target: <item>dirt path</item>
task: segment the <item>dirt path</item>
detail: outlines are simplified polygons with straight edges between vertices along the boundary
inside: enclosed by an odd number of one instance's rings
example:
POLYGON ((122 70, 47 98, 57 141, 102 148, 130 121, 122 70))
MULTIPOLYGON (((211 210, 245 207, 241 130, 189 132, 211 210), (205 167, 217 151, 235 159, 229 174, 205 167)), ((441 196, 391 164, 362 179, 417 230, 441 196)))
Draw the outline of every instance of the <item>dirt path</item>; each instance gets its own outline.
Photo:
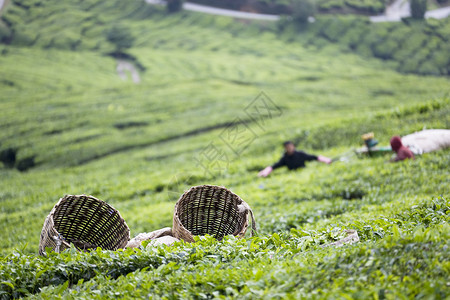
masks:
POLYGON ((186 2, 183 7, 186 10, 194 11, 199 12, 218 15, 227 16, 244 19, 253 19, 262 20, 275 21, 280 19, 280 16, 276 15, 260 14, 244 12, 217 8, 209 7, 192 3, 186 2))
MULTIPOLYGON (((372 22, 396 22, 401 21, 402 18, 411 16, 409 1, 403 0, 395 0, 391 5, 386 8, 384 15, 370 17, 372 22)), ((429 18, 442 19, 450 16, 450 7, 446 7, 428 11, 427 11, 424 18, 429 18)))
MULTIPOLYGON (((183 9, 210 14, 226 16, 244 19, 254 19, 261 20, 276 21, 280 19, 280 16, 276 15, 272 15, 251 13, 218 8, 186 2, 184 2, 183 9)), ((396 22, 401 21, 402 18, 410 16, 410 12, 409 1, 405 0, 395 0, 391 5, 387 7, 385 12, 383 15, 375 16, 371 16, 370 19, 373 22, 396 22)), ((450 16, 450 7, 446 7, 426 12, 425 18, 431 18, 442 19, 450 16)), ((165 5, 165 0, 146 0, 147 4, 165 5)))
POLYGON ((387 7, 384 14, 379 16, 371 16, 370 19, 373 22, 396 22, 401 21, 402 18, 410 16, 410 9, 409 2, 404 0, 397 0, 387 7))
POLYGON ((428 11, 426 12, 425 17, 428 18, 442 19, 446 18, 450 16, 450 6, 448 7, 442 8, 434 10, 428 11))
POLYGON ((141 80, 139 74, 139 73, 136 68, 133 64, 127 61, 121 60, 117 60, 117 65, 116 70, 120 78, 124 79, 122 80, 127 80, 128 76, 127 72, 129 72, 134 83, 138 84, 141 80))
MULTIPOLYGON (((186 2, 183 5, 183 9, 187 10, 192 11, 210 14, 217 15, 226 16, 243 19, 250 19, 261 20, 276 21, 280 19, 280 16, 276 15, 260 14, 244 12, 232 10, 218 8, 186 2)), ((147 3, 151 4, 155 4, 164 5, 166 1, 160 0, 146 0, 147 3)))

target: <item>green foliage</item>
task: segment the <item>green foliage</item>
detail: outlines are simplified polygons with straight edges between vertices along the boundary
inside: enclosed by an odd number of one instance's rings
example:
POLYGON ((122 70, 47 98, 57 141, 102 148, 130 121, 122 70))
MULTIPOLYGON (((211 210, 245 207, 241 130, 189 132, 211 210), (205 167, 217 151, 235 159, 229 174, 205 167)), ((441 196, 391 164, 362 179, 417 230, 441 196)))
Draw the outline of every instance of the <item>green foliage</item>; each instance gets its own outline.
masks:
MULTIPOLYGON (((449 75, 448 39, 450 28, 450 21, 429 19, 425 22, 412 22, 385 24, 371 24, 366 18, 349 16, 318 17, 314 24, 295 26, 290 26, 291 19, 285 17, 276 25, 254 22, 248 25, 232 22, 232 18, 214 17, 202 14, 190 14, 188 19, 185 12, 168 17, 161 7, 146 4, 143 0, 137 1, 133 6, 118 0, 102 3, 80 1, 64 3, 53 0, 47 3, 30 1, 28 5, 10 5, 3 17, 9 28, 5 34, 7 42, 19 46, 28 46, 33 45, 43 48, 53 48, 76 51, 94 50, 103 53, 117 52, 119 47, 125 49, 134 43, 139 47, 153 46, 158 47, 169 39, 164 37, 154 39, 161 26, 169 26, 180 22, 203 31, 210 27, 237 36, 259 35, 263 33, 269 35, 277 34, 282 41, 299 42, 305 46, 313 45, 321 50, 331 42, 340 44, 343 49, 349 49, 367 57, 375 57, 392 61, 391 67, 402 72, 426 75, 449 75), (117 39, 110 30, 118 25, 126 31, 117 28, 119 35, 117 39), (109 43, 106 32, 112 33, 109 43), (426 52, 415 53, 426 47, 426 52)), ((184 35, 183 41, 179 41, 179 48, 194 50, 200 43, 196 34, 184 35)), ((296 10, 303 21, 310 15, 311 1, 295 1, 293 6, 304 7, 296 10)), ((384 2, 376 1, 344 1, 346 6, 369 5, 384 2)), ((226 38, 216 38, 214 49, 219 44, 225 44, 226 38)), ((257 47, 245 51, 255 51, 257 47)), ((318 1, 317 8, 321 5, 318 1)))
POLYGON ((124 50, 132 47, 135 40, 135 39, 129 29, 125 27, 117 25, 113 25, 110 29, 106 31, 106 39, 116 47, 116 52, 120 52, 124 50))
POLYGON ((308 18, 314 16, 315 12, 315 8, 313 2, 309 0, 298 0, 294 2, 293 7, 293 12, 292 17, 294 21, 300 24, 307 24, 308 22, 308 18))
POLYGON ((384 11, 387 4, 385 0, 317 0, 319 11, 326 12, 348 12, 364 14, 378 14, 384 11))
MULTIPOLYGON (((90 253, 78 253, 73 250, 62 254, 48 253, 47 259, 27 254, 22 251, 15 251, 2 258, 0 272, 1 288, 4 294, 16 297, 38 293, 39 297, 54 295, 79 297, 95 291, 99 298, 120 296, 126 294, 139 297, 150 292, 162 296, 172 293, 179 297, 200 293, 239 296, 262 294, 304 297, 320 288, 320 295, 325 297, 338 291, 348 295, 368 295, 383 292, 398 293, 399 286, 406 295, 441 295, 444 291, 433 289, 446 274, 442 259, 446 255, 450 230, 448 226, 450 207, 449 199, 440 197, 427 201, 427 195, 441 193, 448 196, 447 184, 449 157, 447 152, 432 154, 402 164, 381 164, 384 158, 356 160, 345 164, 310 168, 299 173, 273 174, 269 181, 252 182, 254 175, 242 170, 231 176, 226 184, 234 186, 250 199, 259 224, 260 237, 238 240, 230 237, 219 243, 208 236, 193 244, 180 244, 170 247, 149 245, 144 249, 111 252, 98 249, 90 253), (328 250, 320 247, 344 237, 344 229, 356 229, 362 241, 359 245, 328 250), (369 285, 363 290, 351 282, 344 284, 355 272, 369 285), (322 280, 323 276, 333 277, 342 284, 334 285, 322 280), (393 276, 387 279, 373 271, 380 268, 393 276), (271 275, 282 271, 285 276, 273 281, 271 275), (260 284, 254 285, 254 274, 259 274, 260 284), (240 272, 238 268, 252 269, 253 273, 240 272), (268 185, 263 191, 256 186, 261 183, 268 185), (300 281, 304 287, 301 291, 296 289, 300 281), (280 290, 281 282, 289 283, 280 290), (420 265, 420 269, 410 267, 420 265), (403 281, 406 275, 408 284, 403 281)), ((374 116, 373 120, 364 119, 367 124, 379 124, 377 135, 384 125, 387 134, 379 136, 386 139, 397 126, 389 122, 393 119, 415 126, 441 120, 438 114, 448 115, 448 100, 410 107, 374 116)), ((173 210, 173 202, 159 207, 150 205, 143 209, 141 197, 137 206, 126 201, 122 204, 117 203, 129 224, 135 224, 132 214, 142 219, 158 210, 173 210)), ((103 194, 113 192, 116 197, 130 187, 119 187, 115 182, 121 182, 131 174, 123 171, 123 175, 106 175, 102 183, 103 194)), ((318 140, 329 138, 341 130, 331 131, 334 126, 324 126, 322 135, 318 132, 314 134, 318 140)), ((59 173, 60 184, 73 181, 79 187, 80 176, 59 173)), ((3 194, 3 204, 14 198, 13 194, 3 194)), ((337 138, 352 144, 350 135, 337 138)), ((362 120, 350 122, 356 128, 361 127, 362 120)), ((147 191, 153 200, 158 194, 147 191)), ((87 176, 84 170, 71 170, 87 176)), ((51 189, 55 189, 55 180, 52 180, 51 189)), ((7 220, 12 221, 11 210, 7 220)), ((45 177, 35 174, 45 182, 45 177)), ((408 133, 410 128, 402 127, 408 133)), ((165 218, 170 220, 170 212, 165 218)))
MULTIPOLYGON (((447 32, 450 28, 450 23, 449 19, 439 20, 430 19, 425 22, 385 23, 372 24, 361 18, 342 16, 323 17, 309 27, 309 30, 328 41, 341 44, 362 55, 368 57, 372 56, 386 60, 390 60, 396 63, 397 70, 406 73, 413 73, 425 75, 448 75, 450 72, 447 52, 448 50, 447 32)), ((308 41, 313 41, 318 37, 313 35, 308 41)))
POLYGON ((427 0, 411 0, 410 3, 411 16, 416 19, 424 19, 424 16, 427 10, 427 0))
POLYGON ((119 37, 110 36, 115 45, 127 47, 134 39, 120 31, 125 27, 125 31, 130 29, 127 24, 123 24, 120 20, 144 20, 150 16, 158 10, 142 1, 136 1, 132 6, 122 1, 111 1, 102 3, 97 1, 55 1, 45 2, 34 0, 24 4, 20 1, 12 2, 8 7, 2 18, 12 31, 11 44, 16 45, 35 45, 45 48, 56 48, 68 50, 79 50, 94 49, 108 52, 112 51, 105 33, 117 26, 119 37), (121 41, 123 41, 124 45, 118 45, 121 41))
POLYGON ((321 18, 301 33, 287 20, 279 28, 263 23, 242 24, 226 18, 189 13, 168 14, 161 8, 146 5, 143 1, 45 1, 14 1, 4 18, 11 31, 11 45, 0 45, 0 225, 0 298, 142 298, 330 298, 447 298, 449 229, 449 150, 418 156, 415 160, 392 164, 386 163, 390 156, 356 158, 353 149, 362 145, 360 135, 373 130, 381 145, 387 145, 391 135, 403 135, 426 128, 450 128, 448 78, 405 75, 392 71, 392 60, 409 61, 422 72, 448 71, 448 22, 432 20, 419 24, 386 24, 374 27, 364 18, 339 17, 321 18), (173 205, 185 189, 198 184, 214 184, 228 187, 249 203, 257 219, 259 236, 239 240, 229 236, 220 242, 206 236, 189 245, 181 242, 170 247, 147 244, 136 250, 48 253, 46 257, 36 256, 43 221, 59 198, 65 194, 91 194, 118 208, 131 230, 131 236, 172 225, 173 205), (116 61, 105 54, 115 50, 104 33, 115 24, 122 24, 136 39, 126 52, 143 66, 140 85, 122 80, 115 74, 116 61), (257 171, 279 159, 282 141, 293 138, 304 151, 343 159, 328 165, 312 162, 304 169, 294 172, 278 169, 267 178, 257 178, 257 171), (281 109, 281 116, 264 117, 248 114, 261 90, 281 109), (243 148, 230 149, 227 127, 243 123, 246 129, 242 141, 252 141, 243 148), (223 151, 229 160, 224 171, 211 164, 204 169, 198 163, 207 163, 209 144, 223 151), (400 48, 386 62, 350 54, 344 47, 388 57, 394 39, 400 48), (349 229, 357 230, 360 242, 342 247, 323 247, 344 237, 349 229))
POLYGON ((182 10, 183 6, 183 0, 168 0, 166 6, 167 4, 167 11, 170 13, 174 13, 179 11, 182 10))
POLYGON ((0 21, 0 43, 7 41, 10 37, 11 35, 11 31, 8 27, 4 22, 0 21))
POLYGON ((374 293, 405 293, 409 296, 426 295, 444 295, 446 290, 430 288, 439 285, 441 280, 445 280, 447 272, 445 264, 450 230, 448 223, 449 202, 441 198, 429 204, 416 205, 391 219, 379 218, 380 222, 367 222, 364 228, 357 228, 363 233, 375 229, 392 233, 381 239, 385 233, 379 233, 372 238, 364 238, 361 244, 348 247, 323 250, 320 245, 345 237, 341 228, 330 228, 320 231, 292 230, 290 234, 276 234, 244 240, 227 237, 220 243, 208 236, 197 239, 193 244, 178 243, 171 247, 148 244, 145 248, 113 252, 98 249, 88 253, 78 253, 73 250, 61 254, 49 253, 47 258, 39 258, 16 252, 2 259, 1 270, 2 290, 5 294, 17 297, 41 291, 40 297, 55 295, 78 297, 95 294, 102 298, 114 298, 118 296, 139 297, 150 293, 162 296, 170 295, 179 297, 199 294, 222 295, 249 297, 253 295, 305 296, 320 288, 322 297, 337 291, 351 295, 370 295, 374 293), (324 280, 323 276, 333 278, 334 284, 324 280), (364 278, 364 288, 354 284, 359 282, 364 278), (282 270, 284 277, 274 276, 282 270), (302 289, 295 288, 302 282, 302 289), (252 271, 243 273, 240 269, 252 271), (382 274, 390 274, 388 279, 382 274), (357 276, 348 281, 349 276, 357 276))
POLYGON ((358 0, 346 0, 345 3, 349 6, 362 11, 366 10, 368 13, 375 14, 383 11, 385 7, 385 5, 387 1, 383 0, 376 1, 370 0, 356 1, 358 0))

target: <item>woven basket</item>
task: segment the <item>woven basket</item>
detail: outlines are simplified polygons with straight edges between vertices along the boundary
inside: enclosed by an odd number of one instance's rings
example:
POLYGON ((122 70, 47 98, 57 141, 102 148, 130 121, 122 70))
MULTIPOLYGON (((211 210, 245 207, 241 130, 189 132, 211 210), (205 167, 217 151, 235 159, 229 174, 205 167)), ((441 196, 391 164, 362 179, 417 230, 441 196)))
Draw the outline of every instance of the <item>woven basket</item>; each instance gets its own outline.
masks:
POLYGON ((105 202, 94 197, 85 195, 67 195, 59 200, 45 220, 43 228, 41 232, 39 250, 39 255, 45 255, 45 248, 49 247, 58 253, 66 249, 71 247, 70 242, 79 250, 85 250, 100 247, 106 250, 114 250, 125 247, 130 237, 130 231, 126 223, 117 210, 105 202))
POLYGON ((244 236, 248 226, 248 214, 250 214, 252 221, 252 236, 256 231, 256 225, 252 211, 246 202, 229 190, 223 187, 207 185, 192 187, 181 196, 176 204, 173 219, 173 236, 188 242, 194 242, 193 235, 203 235, 208 234, 220 240, 227 235, 233 235, 241 238, 244 236))

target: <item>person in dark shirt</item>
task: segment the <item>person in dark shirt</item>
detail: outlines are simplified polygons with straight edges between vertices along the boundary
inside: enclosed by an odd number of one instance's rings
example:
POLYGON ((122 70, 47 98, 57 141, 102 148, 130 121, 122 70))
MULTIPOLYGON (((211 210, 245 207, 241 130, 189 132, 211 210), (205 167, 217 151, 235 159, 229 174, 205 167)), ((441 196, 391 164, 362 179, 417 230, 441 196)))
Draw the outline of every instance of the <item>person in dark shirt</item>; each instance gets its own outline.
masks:
POLYGON ((263 177, 267 176, 275 169, 280 167, 285 166, 290 170, 294 170, 296 169, 305 167, 305 161, 313 161, 317 160, 324 163, 330 164, 332 161, 331 159, 323 156, 319 156, 308 154, 302 151, 296 151, 295 146, 292 141, 288 141, 283 144, 285 148, 285 153, 281 159, 276 163, 271 166, 266 167, 266 168, 258 173, 258 176, 263 177))

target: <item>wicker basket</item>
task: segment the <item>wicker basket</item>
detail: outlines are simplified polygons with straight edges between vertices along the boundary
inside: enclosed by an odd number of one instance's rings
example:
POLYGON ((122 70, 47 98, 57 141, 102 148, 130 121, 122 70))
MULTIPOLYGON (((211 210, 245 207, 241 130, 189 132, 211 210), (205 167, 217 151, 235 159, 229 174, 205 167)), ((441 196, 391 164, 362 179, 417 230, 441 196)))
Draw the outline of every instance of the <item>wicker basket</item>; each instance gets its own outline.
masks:
POLYGON ((252 221, 252 236, 256 231, 256 225, 252 211, 246 202, 226 188, 217 186, 204 185, 192 187, 180 197, 175 206, 172 229, 174 237, 181 239, 187 242, 194 242, 193 235, 203 235, 208 234, 220 240, 225 236, 231 234, 240 238, 244 236, 248 226, 248 214, 250 214, 252 221))
POLYGON ((71 247, 71 243, 79 250, 85 250, 100 247, 106 250, 114 250, 125 247, 130 237, 130 231, 126 223, 117 210, 105 202, 94 197, 85 195, 67 195, 59 200, 45 220, 43 228, 41 232, 39 250, 39 255, 45 255, 45 248, 49 247, 58 253, 66 249, 71 247))

